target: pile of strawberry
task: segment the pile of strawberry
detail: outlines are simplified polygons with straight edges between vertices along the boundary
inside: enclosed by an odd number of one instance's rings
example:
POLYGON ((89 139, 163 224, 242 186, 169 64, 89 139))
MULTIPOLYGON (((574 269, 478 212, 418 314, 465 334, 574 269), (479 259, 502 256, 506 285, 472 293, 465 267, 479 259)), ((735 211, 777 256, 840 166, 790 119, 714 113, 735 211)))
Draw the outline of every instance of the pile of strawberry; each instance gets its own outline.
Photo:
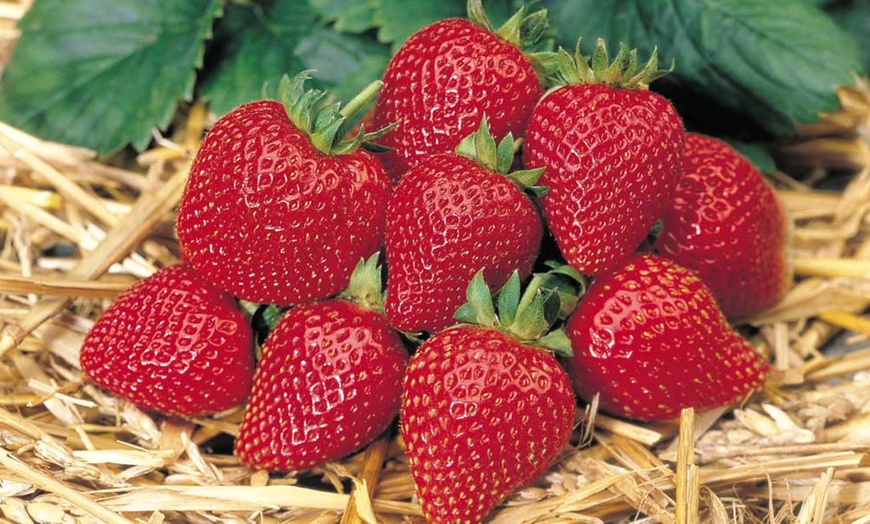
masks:
POLYGON ((783 295, 790 280, 786 255, 787 220, 773 192, 752 165, 721 140, 686 132, 674 106, 646 86, 661 74, 654 56, 641 68, 634 53, 622 48, 612 61, 600 41, 590 61, 576 53, 523 54, 546 26, 546 13, 520 11, 499 30, 492 29, 475 0, 471 0, 468 19, 446 19, 419 30, 391 59, 373 112, 374 134, 360 130, 345 140, 347 120, 366 97, 344 106, 321 104, 324 93, 304 88, 307 72, 281 83, 279 101, 263 100, 241 106, 214 123, 197 154, 178 210, 177 229, 183 262, 138 283, 116 301, 95 324, 81 351, 82 370, 102 387, 143 407, 188 418, 246 405, 234 450, 244 464, 272 471, 305 470, 352 453, 373 440, 398 417, 405 450, 425 516, 433 522, 479 522, 507 494, 538 476, 570 440, 578 398, 614 415, 641 420, 670 419, 687 407, 702 409, 739 402, 763 385, 769 365, 731 326, 769 307, 783 295), (261 304, 275 317, 255 365, 251 319, 240 311, 239 302, 261 304), (377 139, 374 153, 360 146, 377 139), (380 263, 387 269, 385 294, 380 263))

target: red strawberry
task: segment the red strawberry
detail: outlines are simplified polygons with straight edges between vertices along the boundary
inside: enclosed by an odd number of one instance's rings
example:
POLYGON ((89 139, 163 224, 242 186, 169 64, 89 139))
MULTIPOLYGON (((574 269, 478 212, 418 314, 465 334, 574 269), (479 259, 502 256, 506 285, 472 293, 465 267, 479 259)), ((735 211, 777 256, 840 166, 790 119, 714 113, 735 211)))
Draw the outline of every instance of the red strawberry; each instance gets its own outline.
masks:
POLYGON ((313 106, 322 94, 312 90, 302 95, 306 72, 282 88, 284 102, 259 101, 241 106, 223 117, 211 128, 197 154, 178 210, 177 231, 183 256, 205 279, 245 300, 290 305, 326 298, 346 287, 356 261, 381 248, 384 214, 391 186, 381 163, 370 153, 357 149, 361 136, 348 144, 337 144, 343 118, 332 105, 312 117, 313 106))
POLYGON ((251 388, 253 369, 251 328, 230 295, 207 284, 185 263, 163 269, 134 285, 119 297, 101 316, 88 334, 81 350, 80 361, 83 372, 105 389, 139 406, 168 414, 190 417, 213 413, 237 406, 244 400, 251 388))
POLYGON ((634 55, 623 48, 609 67, 605 45, 600 39, 590 67, 581 56, 572 57, 562 49, 559 53, 560 70, 567 84, 550 91, 537 105, 530 119, 523 151, 523 163, 528 168, 546 167, 539 184, 551 188, 541 200, 544 216, 566 261, 585 274, 607 273, 619 268, 638 247, 662 212, 678 183, 684 131, 681 120, 673 106, 661 96, 645 89, 647 83, 664 72, 657 70, 655 53, 641 72, 636 72, 634 55))
POLYGON ((711 137, 690 133, 686 138, 683 160, 683 174, 673 199, 663 215, 663 231, 656 244, 657 251, 685 267, 695 270, 712 291, 725 315, 734 319, 744 319, 761 312, 775 304, 786 292, 792 279, 787 251, 788 219, 775 193, 755 167, 726 143, 711 137))
POLYGON ((419 30, 411 36, 392 57, 383 77, 384 87, 378 98, 375 114, 375 125, 379 128, 398 121, 400 126, 383 137, 380 143, 394 149, 380 155, 394 183, 398 182, 408 168, 427 155, 453 151, 461 139, 474 131, 483 117, 488 119, 494 136, 522 135, 530 113, 543 91, 532 63, 521 50, 537 40, 546 25, 546 11, 539 11, 526 17, 522 9, 496 33, 484 15, 480 0, 473 0, 468 3, 470 20, 455 18, 441 20, 419 30))
POLYGON ((395 190, 388 207, 385 246, 389 273, 385 311, 392 324, 402 330, 435 332, 454 323, 453 315, 465 300, 465 288, 474 274, 482 268, 487 281, 497 286, 503 285, 514 270, 518 270, 523 278, 529 275, 541 244, 542 224, 533 203, 512 180, 522 183, 530 182, 541 173, 515 172, 511 179, 501 174, 509 169, 513 154, 510 136, 498 147, 501 157, 496 154, 496 146, 483 121, 477 134, 470 136, 462 147, 463 154, 491 160, 487 167, 473 159, 453 152, 429 156, 409 171, 395 190), (481 142, 481 151, 469 151, 476 140, 481 142))
MULTIPOLYGON (((236 453, 243 462, 259 469, 283 471, 305 469, 331 461, 351 453, 373 440, 385 429, 398 413, 403 375, 408 356, 400 338, 381 313, 345 299, 333 299, 322 302, 294 307, 281 318, 264 343, 262 357, 258 365, 253 388, 235 444, 236 453)), ((358 279, 368 280, 375 286, 368 295, 380 294, 380 273, 375 255, 353 275, 351 287, 358 286, 358 279)), ((352 289, 351 294, 363 296, 368 293, 352 289)))
POLYGON ((501 291, 499 299, 500 308, 510 301, 512 311, 499 310, 499 316, 495 317, 489 293, 479 273, 469 287, 469 298, 486 296, 489 305, 471 305, 466 308, 483 326, 464 325, 439 332, 422 344, 411 360, 406 374, 400 418, 402 435, 412 475, 425 517, 431 523, 478 522, 509 493, 535 479, 548 467, 567 443, 573 426, 575 404, 569 377, 553 355, 515 337, 522 331, 536 338, 547 325, 539 316, 545 309, 540 291, 532 292, 534 305, 519 309, 519 279, 515 274, 505 287, 515 289, 516 293, 501 291), (538 325, 538 330, 520 326, 524 323, 538 325), (513 295, 513 300, 503 299, 504 294, 513 295), (508 325, 504 319, 519 319, 508 325))
POLYGON ((679 415, 683 408, 705 409, 735 402, 762 385, 769 368, 768 364, 726 321, 709 290, 695 273, 668 260, 654 255, 635 255, 620 271, 594 281, 565 328, 574 352, 569 365, 576 391, 587 402, 600 393, 599 405, 602 410, 620 416, 644 420, 668 419, 679 415))

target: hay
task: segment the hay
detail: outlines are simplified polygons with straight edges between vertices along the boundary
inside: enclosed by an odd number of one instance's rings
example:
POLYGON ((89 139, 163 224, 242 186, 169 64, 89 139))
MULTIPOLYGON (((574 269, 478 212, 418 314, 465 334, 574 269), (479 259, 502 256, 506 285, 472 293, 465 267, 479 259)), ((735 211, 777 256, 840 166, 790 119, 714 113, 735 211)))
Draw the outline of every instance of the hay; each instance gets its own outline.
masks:
MULTIPOLYGON (((78 366, 78 354, 84 335, 115 296, 136 281, 178 260, 172 213, 207 120, 206 108, 195 104, 180 115, 174 136, 159 137, 158 146, 124 163, 100 163, 91 151, 43 141, 0 123, 0 444, 0 522, 295 523, 423 522, 399 438, 389 433, 356 455, 312 471, 270 475, 241 466, 228 444, 239 429, 240 409, 190 421, 154 416, 106 393, 85 379, 78 366)), ((801 129, 801 138, 783 149, 775 184, 795 223, 792 244, 797 284, 779 305, 752 320, 752 343, 772 360, 773 371, 764 391, 735 407, 700 412, 686 411, 678 422, 640 425, 599 414, 594 403, 579 414, 573 444, 540 479, 509 497, 489 518, 494 523, 618 522, 638 518, 661 522, 772 523, 870 522, 870 466, 870 323, 863 315, 870 303, 870 146, 866 136, 870 102, 867 87, 861 79, 856 86, 839 90, 844 109, 801 129), (846 181, 832 190, 833 172, 846 181)), ((0 1, 0 60, 5 61, 25 4, 0 1)))

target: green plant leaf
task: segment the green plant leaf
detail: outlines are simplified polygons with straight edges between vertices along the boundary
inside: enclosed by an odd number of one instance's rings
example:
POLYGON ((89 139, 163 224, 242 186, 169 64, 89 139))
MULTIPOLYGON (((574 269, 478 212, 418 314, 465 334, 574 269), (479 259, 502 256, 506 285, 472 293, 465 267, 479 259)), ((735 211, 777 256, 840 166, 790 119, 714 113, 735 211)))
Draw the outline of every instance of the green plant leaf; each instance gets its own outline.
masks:
MULTIPOLYGON (((399 48, 411 34, 424 26, 445 18, 457 17, 466 18, 466 0, 417 0, 413 1, 399 0, 370 0, 366 2, 374 8, 373 20, 377 30, 377 37, 380 42, 391 44, 393 51, 399 48)), ((487 0, 484 4, 485 11, 492 24, 497 27, 511 16, 518 8, 522 2, 507 0, 487 0)))
MULTIPOLYGON (((679 104, 683 95, 702 98, 708 105, 737 113, 764 132, 776 136, 791 136, 795 130, 795 123, 816 121, 818 112, 836 109, 839 103, 833 88, 854 83, 852 73, 861 69, 857 44, 853 38, 813 3, 804 1, 760 2, 753 0, 615 0, 611 2, 592 0, 551 0, 548 4, 552 19, 559 28, 558 43, 571 50, 581 34, 584 51, 589 52, 597 37, 604 37, 612 47, 620 42, 639 49, 640 57, 647 57, 657 45, 663 64, 676 60, 676 71, 655 83, 679 104)), ((723 118, 722 112, 708 109, 707 119, 723 118)), ((693 109, 704 108, 696 99, 693 109)))
POLYGON ((220 115, 243 103, 262 97, 264 82, 267 93, 274 90, 282 76, 286 74, 292 76, 306 69, 314 69, 314 85, 326 89, 337 99, 348 99, 371 82, 380 77, 389 58, 389 48, 368 37, 336 32, 320 19, 319 12, 306 1, 292 0, 264 0, 242 4, 229 4, 215 28, 215 37, 206 56, 207 66, 200 93, 210 101, 211 110, 220 115))
POLYGON ((167 126, 179 102, 192 96, 196 69, 201 63, 205 39, 210 37, 213 21, 220 13, 221 1, 214 0, 37 0, 19 23, 21 35, 0 85, 0 119, 31 132, 45 139, 90 147, 102 153, 114 152, 130 142, 140 151, 151 141, 153 129, 167 126))
POLYGON ((377 37, 380 42, 391 44, 395 51, 412 33, 425 26, 441 19, 453 17, 466 17, 466 0, 418 0, 410 2, 403 0, 373 0, 374 12, 373 18, 377 29, 377 37))
POLYGON ((870 72, 870 2, 863 0, 840 0, 836 1, 823 2, 825 10, 833 17, 835 21, 855 37, 859 43, 861 50, 863 62, 863 74, 870 72))
POLYGON ((335 31, 351 33, 361 33, 374 27, 374 9, 368 2, 359 0, 310 0, 311 5, 317 10, 320 17, 329 22, 334 23, 335 31))
POLYGON ((742 155, 748 159, 760 172, 768 174, 774 173, 777 170, 776 163, 771 153, 765 145, 760 143, 748 143, 741 141, 731 139, 727 137, 721 137, 742 155))

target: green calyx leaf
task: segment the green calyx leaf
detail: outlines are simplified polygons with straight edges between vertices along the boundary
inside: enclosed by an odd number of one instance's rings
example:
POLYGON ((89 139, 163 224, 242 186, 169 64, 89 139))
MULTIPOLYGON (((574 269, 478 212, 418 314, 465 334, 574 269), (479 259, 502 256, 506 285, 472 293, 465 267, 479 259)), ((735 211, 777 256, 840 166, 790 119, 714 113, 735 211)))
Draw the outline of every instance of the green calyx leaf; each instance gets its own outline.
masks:
POLYGON ((580 51, 580 39, 578 41, 573 55, 561 47, 552 55, 548 55, 543 59, 554 71, 553 83, 573 85, 598 83, 625 89, 647 89, 651 82, 675 70, 673 61, 669 69, 663 70, 658 68, 658 54, 656 48, 643 66, 639 67, 636 49, 629 49, 625 44, 621 43, 617 54, 611 62, 604 39, 598 38, 591 58, 584 57, 580 51))
POLYGON ((470 282, 466 290, 466 296, 467 302, 455 313, 455 318, 461 322, 477 325, 484 327, 495 328, 499 327, 499 320, 496 315, 491 292, 484 279, 482 268, 474 276, 470 282))
POLYGON ((515 140, 510 132, 497 144, 491 133, 485 116, 484 116, 477 131, 464 138, 454 150, 458 154, 474 160, 487 170, 504 175, 512 182, 524 190, 530 190, 537 196, 543 196, 549 188, 535 185, 543 172, 543 168, 510 172, 516 152, 521 144, 521 140, 515 140))
POLYGON ((367 259, 360 259, 351 275, 348 288, 338 296, 352 301, 367 309, 375 311, 382 312, 384 307, 382 275, 382 269, 379 263, 380 259, 380 252, 376 252, 367 259))
POLYGON ((548 349, 558 355, 565 357, 569 357, 573 356, 573 351, 570 340, 567 335, 564 329, 556 329, 537 340, 539 345, 548 349))
POLYGON ((469 20, 495 34, 502 40, 516 47, 522 51, 530 49, 540 41, 549 23, 546 9, 542 9, 529 14, 526 13, 525 6, 521 6, 503 25, 495 29, 484 11, 481 0, 467 0, 467 12, 469 20))
POLYGON ((378 138, 395 127, 397 123, 367 134, 361 125, 358 133, 350 139, 344 139, 344 128, 348 118, 355 114, 376 96, 382 85, 381 81, 374 81, 343 107, 337 102, 322 107, 321 104, 327 92, 316 89, 305 90, 305 82, 312 78, 313 70, 306 70, 291 78, 285 75, 279 83, 278 96, 287 109, 288 116, 293 124, 308 135, 314 147, 326 155, 337 155, 352 152, 363 144, 378 138))
POLYGON ((545 347, 561 354, 570 354, 570 345, 566 337, 551 330, 555 323, 567 318, 576 306, 580 296, 585 290, 585 279, 575 269, 566 266, 551 264, 552 269, 544 273, 535 274, 523 291, 518 273, 514 271, 508 280, 495 296, 495 301, 484 279, 482 269, 475 274, 467 289, 467 302, 457 311, 455 318, 461 322, 499 330, 508 334, 524 343, 545 347))
POLYGON ((570 265, 557 261, 550 260, 543 263, 550 269, 544 273, 536 274, 542 280, 541 287, 551 292, 559 295, 560 303, 559 320, 565 320, 574 312, 581 297, 587 292, 587 281, 586 277, 570 265))

